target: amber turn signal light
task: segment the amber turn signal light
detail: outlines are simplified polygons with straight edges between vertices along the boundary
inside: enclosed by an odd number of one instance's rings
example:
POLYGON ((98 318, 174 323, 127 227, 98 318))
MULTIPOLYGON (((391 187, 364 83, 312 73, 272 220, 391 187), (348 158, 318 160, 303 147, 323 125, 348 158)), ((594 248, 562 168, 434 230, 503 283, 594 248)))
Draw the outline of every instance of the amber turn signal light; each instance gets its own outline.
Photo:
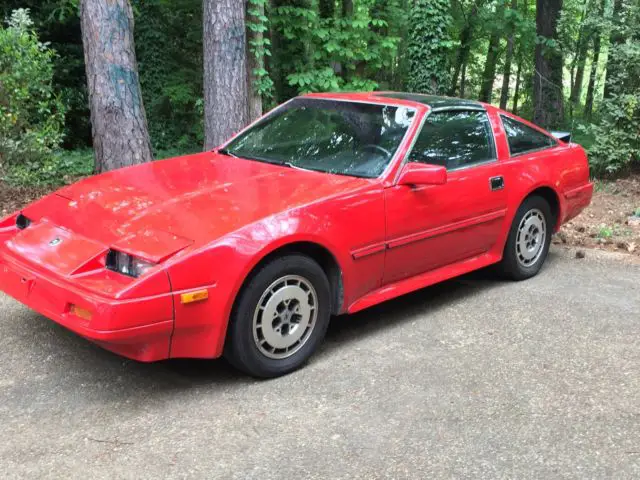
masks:
POLYGON ((92 316, 92 312, 86 309, 77 306, 72 304, 70 308, 70 313, 80 318, 88 321, 91 320, 92 316))
POLYGON ((201 301, 208 299, 208 290, 204 289, 203 290, 199 290, 181 294, 180 296, 182 304, 186 304, 201 301))

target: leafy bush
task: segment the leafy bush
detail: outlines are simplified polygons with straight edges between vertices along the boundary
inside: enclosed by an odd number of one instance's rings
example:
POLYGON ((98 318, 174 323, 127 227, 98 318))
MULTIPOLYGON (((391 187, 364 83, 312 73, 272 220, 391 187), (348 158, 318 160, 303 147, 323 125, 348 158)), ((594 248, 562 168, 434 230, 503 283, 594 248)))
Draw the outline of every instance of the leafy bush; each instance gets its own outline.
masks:
POLYGON ((631 34, 631 30, 640 22, 640 7, 630 7, 627 13, 629 17, 627 32, 622 27, 622 34, 627 36, 627 41, 608 53, 613 56, 613 63, 617 65, 614 75, 606 78, 612 92, 609 98, 604 99, 599 112, 601 118, 597 124, 582 128, 594 137, 594 142, 589 149, 592 170, 597 174, 613 174, 627 170, 634 164, 640 163, 640 39, 631 34))
POLYGON ((411 91, 435 94, 442 94, 450 87, 448 56, 455 43, 451 40, 449 31, 452 21, 449 2, 445 0, 418 0, 412 8, 410 16, 410 30, 408 43, 409 67, 408 87, 411 91))
POLYGON ((203 110, 202 39, 202 2, 191 0, 153 0, 133 3, 136 10, 136 22, 135 29, 136 51, 140 68, 140 78, 143 98, 148 120, 150 134, 154 150, 173 148, 187 149, 202 145, 204 140, 203 110))
POLYGON ((81 177, 90 175, 94 173, 94 162, 92 149, 71 151, 58 151, 42 159, 35 161, 29 160, 9 165, 6 171, 4 178, 9 184, 19 186, 29 186, 60 185, 72 182, 81 177))
MULTIPOLYGON (((28 161, 10 165, 6 170, 4 180, 14 186, 57 186, 71 183, 82 177, 92 175, 94 171, 94 158, 92 149, 80 149, 71 151, 57 151, 42 161, 28 161)), ((175 148, 157 151, 156 159, 170 158, 197 152, 197 148, 191 147, 186 148, 175 148)))
POLYGON ((301 93, 329 91, 369 91, 379 87, 380 83, 376 78, 380 72, 390 71, 396 62, 396 57, 400 40, 387 21, 376 17, 378 13, 373 8, 372 2, 362 2, 362 8, 356 8, 352 13, 340 18, 334 15, 327 18, 321 17, 318 11, 310 5, 298 6, 282 6, 274 8, 271 14, 273 28, 280 40, 280 47, 275 52, 278 72, 284 73, 283 78, 289 88, 285 95, 281 94, 279 100, 301 93))
POLYGON ((63 104, 54 93, 52 86, 54 52, 45 44, 40 42, 32 29, 32 23, 27 9, 18 9, 13 12, 6 28, 0 26, 0 161, 4 166, 30 163, 36 165, 42 162, 51 161, 52 155, 62 140, 65 109, 63 104))

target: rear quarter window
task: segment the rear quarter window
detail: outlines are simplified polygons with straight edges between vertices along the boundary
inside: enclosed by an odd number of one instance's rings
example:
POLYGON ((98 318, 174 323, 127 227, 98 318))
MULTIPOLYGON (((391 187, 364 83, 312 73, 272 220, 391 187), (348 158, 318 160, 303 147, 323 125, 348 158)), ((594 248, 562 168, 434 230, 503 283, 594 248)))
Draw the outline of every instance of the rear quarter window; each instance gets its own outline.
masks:
POLYGON ((504 127, 508 142, 510 154, 514 156, 555 146, 557 143, 553 138, 542 133, 514 119, 501 115, 501 119, 504 127))

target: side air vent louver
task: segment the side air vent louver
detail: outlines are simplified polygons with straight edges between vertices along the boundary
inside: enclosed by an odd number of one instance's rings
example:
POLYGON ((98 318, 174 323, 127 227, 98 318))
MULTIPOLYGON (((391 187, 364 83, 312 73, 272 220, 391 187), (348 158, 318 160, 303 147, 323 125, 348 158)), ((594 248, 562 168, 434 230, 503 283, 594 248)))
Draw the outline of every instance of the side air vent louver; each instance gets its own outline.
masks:
POLYGON ((19 214, 16 219, 16 227, 21 230, 26 229, 31 224, 31 220, 22 214, 19 214))

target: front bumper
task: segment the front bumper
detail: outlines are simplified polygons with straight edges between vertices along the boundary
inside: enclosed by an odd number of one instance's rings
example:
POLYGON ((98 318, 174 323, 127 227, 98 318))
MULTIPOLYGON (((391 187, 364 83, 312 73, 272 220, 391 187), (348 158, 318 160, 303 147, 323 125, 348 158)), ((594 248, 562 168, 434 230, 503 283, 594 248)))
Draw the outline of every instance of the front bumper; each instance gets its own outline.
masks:
POLYGON ((4 252, 0 252, 0 289, 17 300, 50 319, 110 351, 135 360, 147 362, 169 358, 171 337, 173 330, 173 303, 171 293, 143 298, 124 300, 102 296, 73 283, 70 279, 29 266, 4 252), (72 314, 72 304, 91 312, 91 319, 84 319, 72 314))

